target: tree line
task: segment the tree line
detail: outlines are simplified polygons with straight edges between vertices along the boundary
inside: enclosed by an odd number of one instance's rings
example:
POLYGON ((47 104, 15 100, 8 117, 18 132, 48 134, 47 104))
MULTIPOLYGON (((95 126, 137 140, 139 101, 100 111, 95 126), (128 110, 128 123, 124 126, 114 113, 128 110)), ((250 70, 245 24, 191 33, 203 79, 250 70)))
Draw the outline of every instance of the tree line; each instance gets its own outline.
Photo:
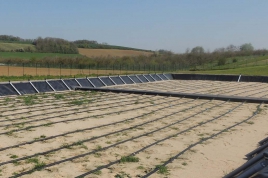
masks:
POLYGON ((169 51, 161 50, 157 51, 149 56, 134 56, 114 57, 110 56, 104 57, 92 57, 90 58, 85 56, 75 57, 45 57, 40 59, 32 58, 30 60, 17 58, 11 59, 1 59, 0 63, 20 64, 24 63, 31 64, 39 64, 48 65, 46 64, 55 65, 62 65, 83 66, 85 69, 89 66, 115 66, 119 65, 126 66, 132 66, 136 65, 142 66, 146 65, 155 66, 159 67, 164 65, 167 66, 179 66, 193 70, 198 70, 196 66, 201 66, 207 64, 224 65, 228 58, 233 58, 232 62, 235 63, 237 57, 248 56, 264 56, 268 55, 268 50, 254 50, 254 48, 248 48, 252 44, 245 44, 235 48, 230 48, 230 46, 225 48, 217 49, 212 52, 205 52, 203 48, 199 46, 196 47, 191 50, 187 50, 184 54, 175 54, 169 51))

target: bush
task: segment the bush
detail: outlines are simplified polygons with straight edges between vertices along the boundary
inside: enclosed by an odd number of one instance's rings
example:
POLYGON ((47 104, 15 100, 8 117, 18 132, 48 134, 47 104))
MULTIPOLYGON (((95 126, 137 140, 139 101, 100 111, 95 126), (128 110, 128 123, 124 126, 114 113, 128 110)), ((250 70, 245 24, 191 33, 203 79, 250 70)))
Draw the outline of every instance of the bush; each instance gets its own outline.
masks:
POLYGON ((219 58, 218 65, 219 66, 227 64, 226 63, 226 58, 221 58, 220 60, 219 58))
POLYGON ((237 59, 235 58, 231 61, 234 63, 238 62, 237 61, 237 59))

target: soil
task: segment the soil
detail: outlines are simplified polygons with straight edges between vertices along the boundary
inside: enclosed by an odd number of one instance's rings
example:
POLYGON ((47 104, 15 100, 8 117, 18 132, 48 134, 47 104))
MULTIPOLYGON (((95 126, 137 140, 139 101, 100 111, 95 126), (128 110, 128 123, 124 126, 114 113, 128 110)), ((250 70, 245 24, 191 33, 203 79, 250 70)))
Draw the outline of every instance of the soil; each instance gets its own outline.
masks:
MULTIPOLYGON (((0 97, 0 141, 0 176, 5 177, 27 173, 23 177, 35 178, 40 177, 73 177, 78 176, 114 161, 119 161, 84 177, 139 177, 145 175, 156 167, 182 151, 190 145, 219 132, 235 124, 248 118, 256 111, 258 104, 219 101, 143 95, 72 91, 65 92, 38 94, 31 98, 32 102, 28 102, 29 96, 0 97), (126 157, 135 162, 124 162, 122 158, 133 153, 133 157, 126 157), (59 148, 57 150, 44 154, 43 152, 59 148), (17 147, 13 146, 21 143, 28 143, 17 147)), ((245 162, 244 155, 256 148, 258 142, 268 135, 267 127, 268 122, 267 117, 268 105, 263 104, 258 114, 250 120, 223 133, 218 136, 203 142, 190 149, 166 166, 167 170, 155 173, 150 177, 183 177, 196 178, 205 177, 209 178, 222 177, 245 162)), ((168 91, 177 91, 219 94, 225 92, 230 95, 253 96, 260 97, 266 95, 265 84, 243 83, 196 81, 164 81, 144 84, 116 86, 122 88, 142 89, 168 91)))

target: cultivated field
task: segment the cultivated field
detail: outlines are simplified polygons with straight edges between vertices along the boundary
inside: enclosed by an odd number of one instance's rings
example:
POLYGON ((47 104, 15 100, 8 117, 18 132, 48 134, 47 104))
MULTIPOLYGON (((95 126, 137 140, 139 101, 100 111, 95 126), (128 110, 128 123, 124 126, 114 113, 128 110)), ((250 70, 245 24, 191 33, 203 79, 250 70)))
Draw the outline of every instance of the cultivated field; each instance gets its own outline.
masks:
POLYGON ((141 51, 131 50, 127 50, 109 49, 89 49, 79 48, 79 54, 84 55, 88 57, 108 57, 106 56, 115 57, 132 56, 148 56, 154 53, 150 52, 141 51))
MULTIPOLYGON (((256 147, 256 143, 268 134, 266 127, 268 123, 267 116, 268 105, 211 100, 189 99, 183 98, 142 95, 71 91, 72 92, 51 93, 14 97, 4 97, 0 98, 1 107, 0 124, 0 161, 0 174, 4 177, 14 176, 33 177, 112 177, 120 178, 125 177, 181 177, 198 178, 203 177, 210 178, 221 177, 244 162, 242 158, 256 147)), ((253 83, 239 83, 225 82, 191 81, 162 81, 146 84, 124 85, 128 88, 167 91, 182 91, 206 93, 213 87, 219 90, 213 94, 221 93, 228 90, 231 95, 256 96, 264 96, 268 94, 268 90, 259 90, 263 94, 251 91, 253 83), (235 92, 235 88, 244 93, 235 92)), ((260 88, 265 87, 261 83, 260 88)))
POLYGON ((142 73, 146 73, 143 71, 139 71, 113 70, 104 70, 88 69, 74 69, 46 68, 25 67, 7 66, 0 66, 0 76, 21 76, 25 75, 38 76, 62 76, 85 75, 83 76, 90 75, 115 75, 120 74, 135 73, 135 74, 142 73))

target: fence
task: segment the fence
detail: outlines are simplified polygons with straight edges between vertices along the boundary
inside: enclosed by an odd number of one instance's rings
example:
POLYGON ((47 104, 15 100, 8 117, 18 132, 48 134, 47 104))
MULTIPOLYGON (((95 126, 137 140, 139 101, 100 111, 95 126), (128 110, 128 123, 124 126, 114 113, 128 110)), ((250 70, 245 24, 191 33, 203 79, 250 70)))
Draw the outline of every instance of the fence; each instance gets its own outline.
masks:
POLYGON ((87 65, 89 66, 81 65, 67 65, 37 64, 0 64, 0 76, 23 76, 27 75, 34 76, 70 76, 83 75, 87 76, 98 75, 121 75, 125 74, 152 73, 157 73, 172 72, 176 71, 180 69, 180 65, 122 65, 114 65, 110 66, 98 65, 87 65))

